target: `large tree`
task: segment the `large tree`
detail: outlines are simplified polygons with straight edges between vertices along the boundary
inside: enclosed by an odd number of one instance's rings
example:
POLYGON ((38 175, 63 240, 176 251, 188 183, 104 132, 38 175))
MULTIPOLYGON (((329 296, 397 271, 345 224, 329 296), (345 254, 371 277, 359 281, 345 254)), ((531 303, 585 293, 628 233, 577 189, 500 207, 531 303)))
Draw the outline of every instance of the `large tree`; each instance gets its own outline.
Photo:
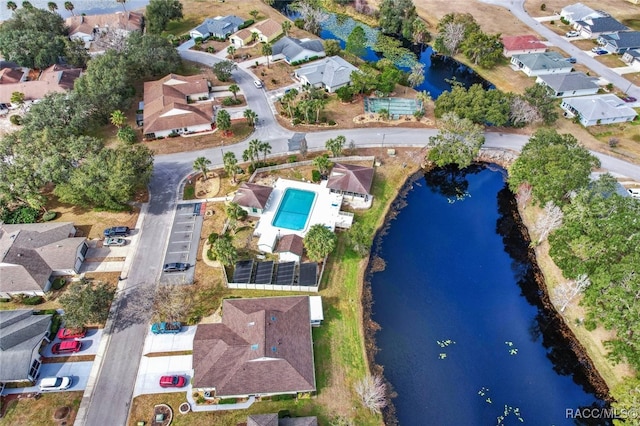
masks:
POLYGON ((223 234, 214 239, 208 251, 208 256, 213 260, 217 260, 223 265, 228 266, 234 264, 238 257, 237 251, 233 244, 230 236, 226 234, 223 234))
POLYGON ((125 63, 130 76, 136 79, 150 79, 160 77, 176 71, 181 66, 181 58, 177 51, 169 41, 164 37, 154 34, 142 34, 138 32, 134 32, 128 36, 125 49, 122 55, 125 59, 125 63))
POLYGON ((573 135, 557 133, 554 129, 539 129, 523 148, 521 154, 510 168, 509 173, 509 186, 515 194, 522 183, 529 183, 532 187, 532 195, 534 202, 544 206, 549 200, 558 205, 564 204, 567 200, 570 192, 578 190, 584 187, 589 183, 591 170, 600 166, 599 160, 578 144, 577 140, 573 135))
POLYGON ((345 50, 350 53, 356 56, 362 56, 366 53, 366 49, 367 39, 366 34, 364 30, 360 25, 356 25, 347 38, 345 50))
POLYGON ((222 82, 227 82, 231 77, 233 71, 237 69, 237 65, 234 61, 224 60, 219 62, 218 62, 213 65, 212 69, 217 78, 222 82))
POLYGON ((65 322, 65 326, 69 328, 79 328, 91 324, 100 324, 105 322, 108 316, 111 303, 115 293, 115 289, 107 284, 102 282, 94 283, 83 279, 70 285, 65 294, 60 297, 59 301, 64 311, 63 317, 65 322))
POLYGON ((340 135, 335 138, 328 139, 325 143, 325 148, 331 152, 333 157, 337 157, 340 156, 345 145, 346 141, 346 137, 341 135, 340 135))
POLYGON ((462 50, 466 57, 475 64, 483 68, 491 68, 498 64, 503 58, 503 54, 504 46, 500 40, 501 34, 487 34, 480 31, 473 33, 462 42, 462 50))
POLYGON ((480 31, 480 27, 470 13, 462 14, 450 13, 441 18, 437 26, 438 34, 434 42, 434 49, 440 53, 448 55, 454 55, 458 53, 463 41, 473 33, 480 31))
POLYGON ((549 125, 553 124, 558 119, 558 104, 555 98, 547 86, 540 84, 535 84, 525 89, 524 97, 529 104, 536 109, 544 122, 544 124, 549 125))
POLYGON ((506 94, 496 89, 486 90, 479 84, 474 84, 468 90, 459 84, 454 84, 451 91, 442 93, 435 102, 435 116, 440 117, 448 112, 452 112, 461 118, 466 118, 477 124, 485 125, 504 126, 509 124, 511 108, 511 94, 506 94))
POLYGON ((234 184, 236 183, 237 165, 238 161, 234 153, 230 151, 224 152, 223 159, 224 169, 227 174, 231 179, 232 183, 234 184))
POLYGON ((231 127, 231 117, 227 110, 222 109, 217 111, 216 118, 216 127, 221 130, 225 134, 230 131, 231 127))
POLYGON ((155 34, 161 34, 166 29, 169 22, 173 20, 179 20, 183 18, 183 4, 178 0, 151 0, 147 6, 145 12, 145 22, 148 33, 155 34))
POLYGON ((396 36, 401 36, 409 40, 412 35, 414 22, 417 18, 416 8, 411 0, 383 0, 380 5, 380 26, 383 33, 396 36))
POLYGON ((485 140, 483 128, 467 119, 461 118, 452 113, 447 113, 442 118, 440 122, 439 131, 438 135, 430 137, 428 145, 431 149, 426 157, 440 167, 452 164, 457 164, 460 168, 464 168, 470 165, 477 156, 485 140))
POLYGON ((337 244, 337 237, 334 232, 328 229, 322 224, 314 224, 309 230, 303 240, 303 243, 309 258, 313 261, 321 261, 333 251, 337 244))

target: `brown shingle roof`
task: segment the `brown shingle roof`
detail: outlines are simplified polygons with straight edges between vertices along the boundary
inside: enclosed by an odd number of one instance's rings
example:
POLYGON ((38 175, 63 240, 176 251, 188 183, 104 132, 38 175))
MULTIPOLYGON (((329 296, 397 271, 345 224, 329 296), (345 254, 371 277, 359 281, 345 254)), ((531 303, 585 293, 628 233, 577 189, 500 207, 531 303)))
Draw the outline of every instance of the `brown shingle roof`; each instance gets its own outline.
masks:
POLYGON ((232 36, 234 36, 246 42, 247 41, 251 40, 253 32, 248 29, 245 28, 238 31, 232 36))
POLYGON ((197 327, 193 345, 194 387, 201 388, 215 388, 216 395, 220 396, 315 391, 315 378, 310 324, 309 301, 308 296, 279 297, 246 299, 228 299, 223 301, 223 316, 221 324, 204 324, 197 327))
POLYGON ((70 68, 59 65, 54 65, 42 71, 38 80, 26 81, 8 84, 0 84, 0 103, 10 103, 11 96, 13 92, 19 92, 25 94, 25 100, 34 100, 43 98, 47 93, 58 92, 64 92, 73 89, 75 80, 81 75, 83 69, 77 68, 70 68))
POLYGON ((243 207, 264 209, 268 199, 273 189, 272 187, 249 183, 243 183, 237 191, 234 197, 233 202, 243 207))
POLYGON ((303 238, 295 234, 287 234, 280 238, 278 242, 276 247, 275 252, 279 253, 286 252, 290 252, 295 254, 299 256, 303 256, 303 238))
POLYGON ((327 183, 328 188, 341 191, 362 194, 369 194, 371 187, 374 173, 374 169, 370 167, 347 164, 336 163, 333 168, 327 183))
POLYGON ((141 31, 143 15, 135 12, 117 12, 112 14, 90 15, 79 15, 68 17, 65 21, 66 26, 69 27, 69 37, 77 33, 92 34, 95 27, 101 29, 105 28, 123 30, 131 32, 134 31, 141 31))
POLYGON ((17 68, 16 69, 10 68, 3 68, 0 72, 0 84, 10 84, 19 83, 24 75, 24 70, 17 68))
POLYGON ((255 25, 252 29, 257 31, 269 38, 275 35, 278 35, 282 33, 282 25, 275 21, 271 19, 267 19, 255 25))

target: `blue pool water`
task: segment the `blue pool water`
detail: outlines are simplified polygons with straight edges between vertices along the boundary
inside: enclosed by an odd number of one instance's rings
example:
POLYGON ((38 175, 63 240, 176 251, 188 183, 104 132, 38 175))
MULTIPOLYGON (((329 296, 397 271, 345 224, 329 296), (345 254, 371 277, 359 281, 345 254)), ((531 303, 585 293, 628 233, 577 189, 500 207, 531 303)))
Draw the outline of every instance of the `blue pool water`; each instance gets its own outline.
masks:
POLYGON ((287 188, 284 194, 272 223, 272 226, 297 231, 299 231, 305 228, 316 194, 313 192, 291 188, 287 188))

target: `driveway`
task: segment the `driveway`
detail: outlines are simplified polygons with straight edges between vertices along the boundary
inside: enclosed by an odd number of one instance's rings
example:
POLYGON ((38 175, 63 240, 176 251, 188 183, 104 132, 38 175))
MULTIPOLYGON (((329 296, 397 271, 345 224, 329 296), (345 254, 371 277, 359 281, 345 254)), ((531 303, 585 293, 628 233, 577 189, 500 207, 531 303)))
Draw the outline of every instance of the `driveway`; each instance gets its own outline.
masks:
POLYGON ((192 359, 192 355, 182 355, 178 356, 152 357, 142 356, 136 380, 133 396, 148 394, 184 392, 190 392, 191 387, 190 383, 193 376, 192 359), (163 388, 159 386, 160 377, 165 375, 181 375, 186 376, 187 384, 184 388, 163 388))
MULTIPOLYGON (((82 346, 80 351, 71 355, 96 355, 103 332, 103 329, 88 329, 85 337, 81 339, 77 339, 82 341, 82 346)), ((53 354, 51 351, 52 346, 57 343, 60 343, 60 339, 56 338, 43 350, 42 355, 47 358, 52 357, 64 357, 69 356, 69 354, 53 354)))
MULTIPOLYGON (((77 362, 55 363, 43 364, 40 369, 39 375, 39 379, 47 377, 68 376, 72 378, 72 385, 67 391, 82 391, 86 388, 87 381, 94 361, 86 361, 84 362, 77 362)), ((39 380, 37 381, 35 386, 23 388, 11 389, 5 389, 3 394, 17 394, 24 393, 39 392, 39 380)))
POLYGON ((143 355, 151 353, 161 353, 170 352, 189 351, 193 350, 193 342, 197 326, 190 326, 188 327, 183 327, 181 333, 171 334, 154 334, 149 330, 147 337, 146 337, 143 349, 143 355))

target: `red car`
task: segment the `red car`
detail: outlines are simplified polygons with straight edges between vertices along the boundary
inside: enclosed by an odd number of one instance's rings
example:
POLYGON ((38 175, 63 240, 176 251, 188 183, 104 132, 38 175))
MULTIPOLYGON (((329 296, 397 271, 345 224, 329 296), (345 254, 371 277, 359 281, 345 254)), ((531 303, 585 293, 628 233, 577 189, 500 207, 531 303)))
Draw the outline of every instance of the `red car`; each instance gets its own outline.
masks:
POLYGON ((58 339, 62 340, 84 338, 86 334, 86 329, 84 328, 73 329, 65 328, 60 328, 57 334, 58 339))
POLYGON ((170 387, 184 387, 186 384, 186 379, 184 376, 174 375, 172 376, 162 376, 159 383, 161 387, 165 388, 170 387))
POLYGON ((81 341, 73 340, 65 340, 61 342, 54 344, 52 348, 52 354, 60 354, 80 352, 82 345, 81 341))

